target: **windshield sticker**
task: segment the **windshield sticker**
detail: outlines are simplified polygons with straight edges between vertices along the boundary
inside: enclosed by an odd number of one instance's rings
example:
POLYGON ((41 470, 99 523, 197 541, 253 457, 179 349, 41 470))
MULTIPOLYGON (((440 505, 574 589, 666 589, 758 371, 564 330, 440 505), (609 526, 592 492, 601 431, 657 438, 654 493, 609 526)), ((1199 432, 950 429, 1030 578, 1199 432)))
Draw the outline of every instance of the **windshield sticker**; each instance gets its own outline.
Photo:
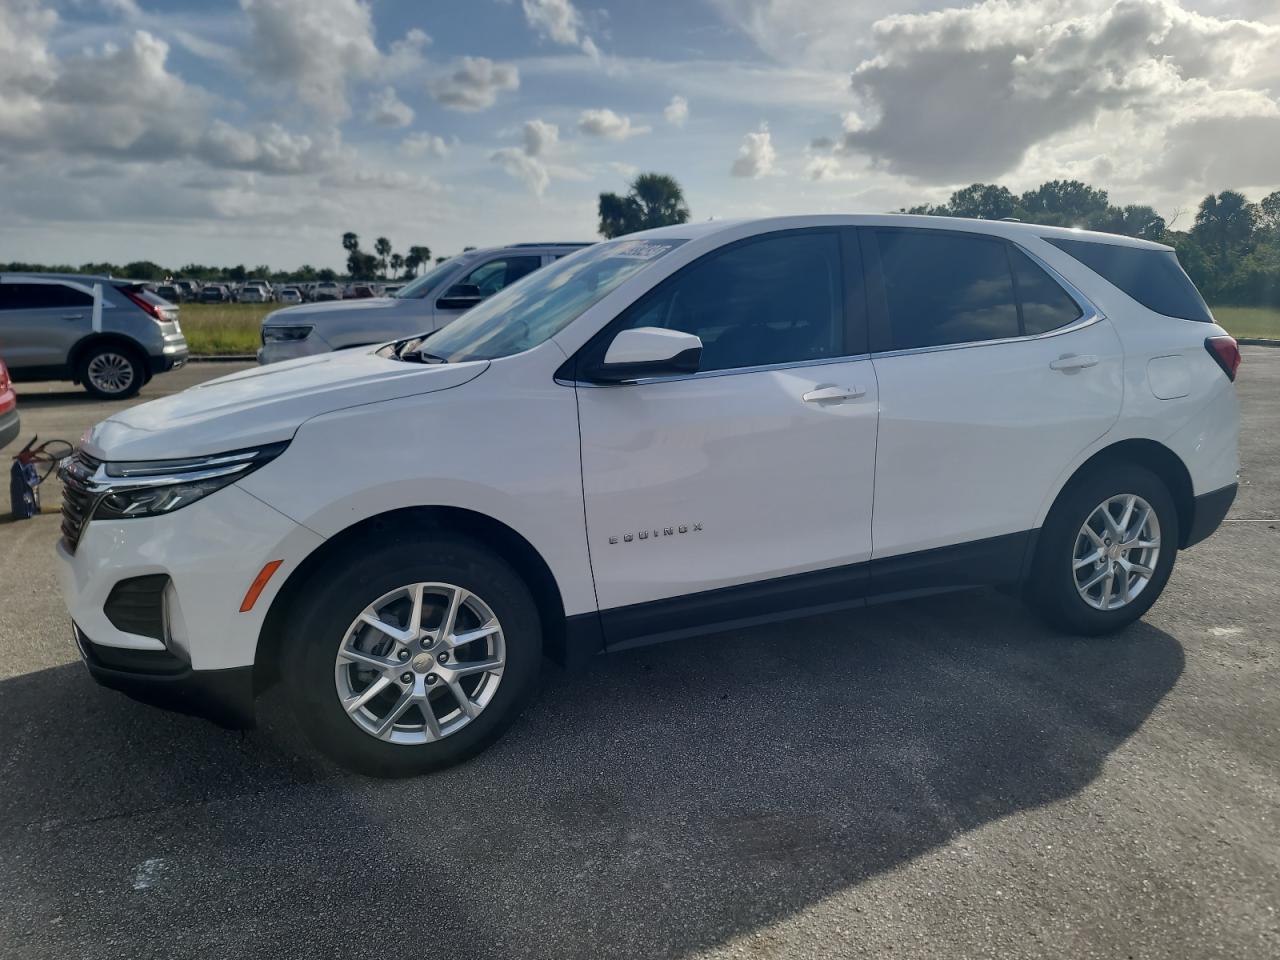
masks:
POLYGON ((682 241, 647 241, 635 240, 621 243, 615 250, 611 251, 611 255, 616 257, 645 260, 653 259, 662 255, 678 245, 682 241))

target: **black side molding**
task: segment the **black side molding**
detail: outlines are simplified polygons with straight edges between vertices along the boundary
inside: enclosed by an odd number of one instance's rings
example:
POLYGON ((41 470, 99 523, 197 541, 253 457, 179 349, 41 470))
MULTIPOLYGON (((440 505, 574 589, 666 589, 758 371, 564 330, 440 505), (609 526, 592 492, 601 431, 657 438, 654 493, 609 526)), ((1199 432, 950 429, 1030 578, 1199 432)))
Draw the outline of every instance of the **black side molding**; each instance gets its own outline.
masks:
POLYGON ((1183 538, 1182 547, 1186 548, 1201 542, 1213 533, 1221 524, 1229 510, 1237 494, 1239 484, 1233 483, 1217 490, 1195 497, 1191 523, 1183 538))

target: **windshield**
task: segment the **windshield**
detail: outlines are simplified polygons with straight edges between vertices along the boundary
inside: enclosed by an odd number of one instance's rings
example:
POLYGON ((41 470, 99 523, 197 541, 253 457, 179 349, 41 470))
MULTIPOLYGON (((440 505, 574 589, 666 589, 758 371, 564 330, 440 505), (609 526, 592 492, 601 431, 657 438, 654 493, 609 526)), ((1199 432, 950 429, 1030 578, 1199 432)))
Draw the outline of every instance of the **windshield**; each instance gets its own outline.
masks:
POLYGON ((411 299, 424 297, 439 284, 442 279, 453 270, 457 262, 451 259, 437 266, 432 270, 403 287, 393 295, 397 299, 411 299))
POLYGON ((432 336, 423 346, 433 357, 449 362, 498 359, 531 349, 550 338, 633 275, 685 241, 680 239, 622 239, 587 247, 533 273, 490 297, 432 336))

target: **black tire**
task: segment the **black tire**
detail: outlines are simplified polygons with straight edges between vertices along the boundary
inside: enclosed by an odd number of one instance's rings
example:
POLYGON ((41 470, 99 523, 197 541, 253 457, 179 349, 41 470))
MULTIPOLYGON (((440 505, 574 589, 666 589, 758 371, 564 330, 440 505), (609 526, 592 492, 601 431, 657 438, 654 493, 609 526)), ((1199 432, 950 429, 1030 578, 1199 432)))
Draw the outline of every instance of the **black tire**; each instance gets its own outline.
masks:
POLYGON ((501 557, 477 542, 448 534, 430 535, 426 543, 417 537, 350 550, 319 568, 297 595, 281 651, 281 677, 298 720, 315 747, 343 767, 374 777, 412 776, 454 765, 476 755, 499 738, 524 709, 536 687, 542 654, 542 632, 538 610, 524 581, 501 557), (341 705, 335 682, 335 662, 348 628, 367 606, 389 592, 411 583, 439 583, 455 584, 481 598, 501 623, 506 663, 492 699, 474 719, 452 734, 430 743, 400 744, 383 741, 356 725, 341 705))
POLYGON ((116 343, 105 343, 89 347, 80 358, 77 368, 77 378, 91 396, 106 400, 122 400, 135 396, 143 386, 148 378, 148 372, 144 360, 136 349, 116 343), (120 386, 116 389, 110 389, 107 380, 100 375, 95 375, 96 364, 108 364, 110 370, 119 372, 115 380, 120 386))
POLYGON ((1171 573, 1179 540, 1178 516, 1173 498, 1164 482, 1151 471, 1132 463, 1113 463, 1099 466, 1088 474, 1073 480, 1054 506, 1039 536, 1030 592, 1031 602, 1050 625, 1066 632, 1087 635, 1101 635, 1116 632, 1141 617, 1158 599, 1171 573), (1073 566, 1076 538, 1095 509, 1111 497, 1134 493, 1151 505, 1160 527, 1160 549, 1151 577, 1138 595, 1123 606, 1108 611, 1093 607, 1080 596, 1073 566))

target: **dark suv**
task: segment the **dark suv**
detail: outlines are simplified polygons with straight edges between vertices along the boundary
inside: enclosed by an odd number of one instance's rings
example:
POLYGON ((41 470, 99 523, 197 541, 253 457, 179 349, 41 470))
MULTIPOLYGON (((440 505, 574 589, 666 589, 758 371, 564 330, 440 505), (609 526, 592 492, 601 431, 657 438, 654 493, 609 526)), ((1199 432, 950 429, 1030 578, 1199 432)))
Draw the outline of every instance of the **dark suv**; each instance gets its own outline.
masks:
POLYGON ((121 399, 133 396, 154 375, 184 365, 189 351, 178 322, 178 308, 150 292, 142 283, 107 277, 66 274, 0 273, 0 352, 15 381, 68 380, 82 384, 90 394, 103 399, 121 399))

